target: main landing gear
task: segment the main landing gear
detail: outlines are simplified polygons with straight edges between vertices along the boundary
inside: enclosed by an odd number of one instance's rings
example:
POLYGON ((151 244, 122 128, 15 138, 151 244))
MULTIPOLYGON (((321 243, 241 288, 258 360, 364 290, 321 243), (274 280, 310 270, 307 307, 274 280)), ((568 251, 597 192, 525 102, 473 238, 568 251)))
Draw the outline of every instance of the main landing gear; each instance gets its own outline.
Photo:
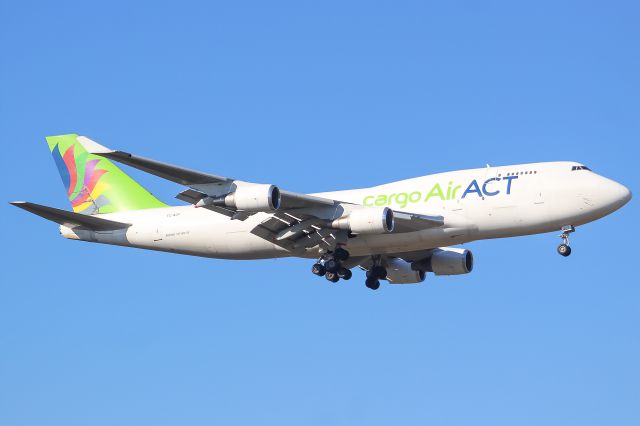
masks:
MULTIPOLYGON (((324 276, 329 282, 336 283, 341 279, 348 280, 352 278, 352 271, 342 265, 350 256, 349 252, 340 246, 332 252, 325 253, 320 258, 311 268, 311 272, 318 276, 324 276)), ((380 280, 387 279, 387 271, 385 267, 381 265, 381 256, 373 256, 373 266, 367 271, 365 284, 369 289, 376 290, 380 287, 380 280)))
POLYGON ((367 278, 365 282, 366 287, 373 290, 377 290, 380 286, 379 280, 383 280, 387 278, 387 271, 384 267, 379 264, 379 260, 376 260, 371 268, 366 274, 367 278))
POLYGON ((322 256, 318 262, 313 265, 311 270, 314 275, 323 276, 329 281, 336 284, 340 279, 347 280, 352 278, 352 271, 342 266, 342 262, 346 261, 349 257, 349 252, 343 248, 340 247, 335 250, 322 256))
POLYGON ((571 253, 571 248, 569 244, 569 234, 575 232, 575 228, 572 226, 563 226, 561 229, 562 233, 560 236, 563 242, 559 245, 557 249, 558 253, 564 257, 568 257, 571 253))

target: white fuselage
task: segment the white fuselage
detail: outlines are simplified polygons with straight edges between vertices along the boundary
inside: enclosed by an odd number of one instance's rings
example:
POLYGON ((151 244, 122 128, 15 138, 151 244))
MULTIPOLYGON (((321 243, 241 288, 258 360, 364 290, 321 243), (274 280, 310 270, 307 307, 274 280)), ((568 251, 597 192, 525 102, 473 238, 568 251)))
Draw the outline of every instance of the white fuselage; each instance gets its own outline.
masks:
MULTIPOLYGON (((359 235, 348 240, 347 247, 351 254, 359 256, 377 254, 409 252, 464 243, 475 240, 508 237, 555 231, 566 225, 577 226, 600 218, 620 208, 630 199, 631 195, 628 189, 616 182, 584 169, 573 170, 580 163, 568 162, 548 162, 465 170, 435 174, 391 183, 370 188, 313 194, 347 203, 389 207, 397 211, 444 217, 444 226, 416 232, 373 235, 359 235)), ((269 217, 269 213, 257 213, 243 221, 235 220, 207 209, 190 206, 179 206, 99 215, 104 218, 133 224, 125 230, 103 232, 73 231, 61 226, 61 233, 68 238, 200 256, 230 259, 252 259, 292 256, 317 257, 318 249, 293 253, 252 233, 252 229, 269 217)))

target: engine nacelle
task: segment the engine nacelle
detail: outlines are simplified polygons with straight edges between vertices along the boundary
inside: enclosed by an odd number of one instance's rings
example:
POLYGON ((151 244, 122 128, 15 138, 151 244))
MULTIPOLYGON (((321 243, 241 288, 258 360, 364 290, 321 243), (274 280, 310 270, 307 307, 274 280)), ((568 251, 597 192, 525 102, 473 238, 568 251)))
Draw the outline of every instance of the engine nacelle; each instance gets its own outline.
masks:
POLYGON ((472 252, 466 249, 450 248, 438 248, 433 251, 431 257, 419 262, 414 262, 412 267, 417 270, 422 270, 432 272, 437 275, 452 275, 465 274, 471 272, 473 268, 473 257, 472 252))
POLYGON ((225 198, 225 204, 238 210, 249 211, 264 211, 277 210, 280 206, 281 197, 280 191, 276 186, 267 184, 244 184, 246 185, 237 186, 235 191, 229 194, 225 198))
POLYGON ((393 231, 394 227, 394 222, 393 211, 387 207, 363 207, 350 211, 348 215, 337 219, 331 223, 331 227, 350 231, 357 234, 380 234, 393 231))
POLYGON ((393 284, 412 284, 424 282, 426 276, 426 272, 421 270, 413 270, 411 264, 399 258, 387 258, 387 280, 393 284))
POLYGON ((276 186, 267 184, 251 184, 238 182, 234 191, 217 197, 205 197, 196 204, 197 208, 209 205, 230 208, 243 211, 260 212, 277 210, 280 206, 281 200, 280 190, 276 186))

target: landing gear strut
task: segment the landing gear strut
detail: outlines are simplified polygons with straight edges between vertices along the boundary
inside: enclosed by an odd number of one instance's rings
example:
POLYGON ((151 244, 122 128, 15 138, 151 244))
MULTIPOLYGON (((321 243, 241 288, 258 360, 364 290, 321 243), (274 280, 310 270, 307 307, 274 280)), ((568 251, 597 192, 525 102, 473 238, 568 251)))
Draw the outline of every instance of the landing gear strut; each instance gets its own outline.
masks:
POLYGON ((334 250, 333 254, 333 258, 339 261, 344 261, 348 259, 350 254, 347 250, 341 247, 339 247, 334 250))
POLYGON ((339 247, 332 252, 327 253, 321 256, 317 263, 312 266, 311 271, 314 274, 318 276, 324 276, 329 281, 335 283, 341 279, 348 280, 352 277, 352 272, 348 269, 342 266, 342 262, 348 259, 350 255, 346 249, 339 247))
POLYGON ((569 234, 575 232, 575 228, 572 226, 563 226, 561 229, 562 233, 560 236, 562 240, 562 244, 559 245, 557 249, 558 253, 564 257, 570 256, 571 252, 571 248, 569 244, 569 234))
POLYGON ((338 271, 341 267, 341 263, 338 261, 334 259, 329 259, 325 261, 324 266, 327 272, 335 273, 339 272, 338 271))

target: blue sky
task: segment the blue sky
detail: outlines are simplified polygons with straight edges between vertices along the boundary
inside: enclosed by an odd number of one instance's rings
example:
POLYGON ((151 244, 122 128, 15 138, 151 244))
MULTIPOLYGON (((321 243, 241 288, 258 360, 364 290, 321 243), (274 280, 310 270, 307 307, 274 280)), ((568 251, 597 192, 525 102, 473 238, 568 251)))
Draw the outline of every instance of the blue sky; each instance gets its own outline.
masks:
MULTIPOLYGON (((428 279, 422 286, 383 286, 377 293, 365 289, 360 272, 350 282, 331 285, 309 274, 310 261, 295 259, 240 262, 202 259, 67 241, 59 237, 56 226, 4 204, 0 298, 0 425, 336 424, 541 425, 637 425, 640 421, 640 291, 637 281, 638 202, 634 199, 621 212, 580 228, 572 240, 574 254, 565 260, 556 254, 557 234, 471 243, 477 266, 471 275, 428 279)), ((304 192, 360 187, 447 170, 535 161, 577 160, 639 192, 638 141, 640 134, 640 7, 632 1, 438 2, 78 2, 21 2, 0 3, 0 113, 3 142, 1 198, 6 201, 23 199, 68 209, 61 183, 43 137, 73 131, 119 148, 198 169, 304 192)), ((180 187, 131 170, 132 175, 164 200, 171 201, 180 187)))

